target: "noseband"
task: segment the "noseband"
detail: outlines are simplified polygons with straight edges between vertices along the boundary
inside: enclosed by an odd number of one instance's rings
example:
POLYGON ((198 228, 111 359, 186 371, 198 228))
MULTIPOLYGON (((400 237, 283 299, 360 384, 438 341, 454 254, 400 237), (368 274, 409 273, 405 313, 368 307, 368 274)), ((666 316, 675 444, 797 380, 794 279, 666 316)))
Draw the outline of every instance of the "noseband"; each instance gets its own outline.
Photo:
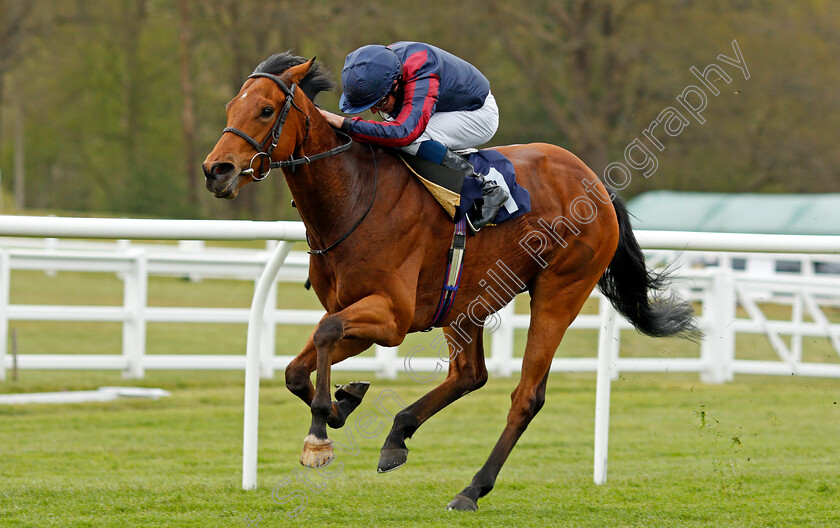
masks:
POLYGON ((284 124, 292 107, 305 116, 306 122, 306 133, 301 145, 309 138, 310 116, 300 109, 294 101, 294 96, 297 85, 288 86, 278 76, 266 73, 258 72, 250 75, 247 79, 258 78, 267 78, 274 82, 286 96, 285 104, 279 113, 269 133, 261 143, 242 131, 234 127, 225 127, 223 133, 230 132, 242 138, 258 151, 252 158, 247 169, 240 172, 244 175, 250 175, 254 181, 260 181, 266 178, 273 168, 293 168, 302 164, 308 164, 316 160, 342 153, 351 147, 353 140, 346 134, 338 130, 334 131, 345 138, 346 142, 338 147, 326 152, 307 157, 295 158, 290 154, 289 160, 277 162, 271 162, 271 154, 278 144, 284 124), (253 162, 259 158, 259 174, 255 173, 253 162), (263 156, 268 162, 268 168, 263 172, 263 156))

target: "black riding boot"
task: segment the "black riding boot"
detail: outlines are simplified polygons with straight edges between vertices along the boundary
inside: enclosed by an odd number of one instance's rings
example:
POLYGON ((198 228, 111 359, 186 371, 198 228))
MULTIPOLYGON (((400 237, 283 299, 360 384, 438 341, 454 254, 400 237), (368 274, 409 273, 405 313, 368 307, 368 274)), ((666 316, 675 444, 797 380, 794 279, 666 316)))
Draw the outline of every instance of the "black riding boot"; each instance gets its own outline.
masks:
POLYGON ((441 165, 461 172, 466 177, 476 177, 482 184, 482 197, 475 201, 466 216, 472 232, 477 232, 494 219, 498 211, 509 198, 508 191, 491 180, 487 180, 482 176, 475 173, 473 165, 465 158, 446 149, 441 165))

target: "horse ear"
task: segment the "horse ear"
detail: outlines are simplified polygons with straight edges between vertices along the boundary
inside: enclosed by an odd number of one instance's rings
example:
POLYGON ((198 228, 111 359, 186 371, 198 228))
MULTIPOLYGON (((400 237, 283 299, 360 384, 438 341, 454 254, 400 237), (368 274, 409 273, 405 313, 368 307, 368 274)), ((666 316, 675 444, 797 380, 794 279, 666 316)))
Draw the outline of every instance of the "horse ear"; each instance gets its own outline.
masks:
POLYGON ((286 75, 289 80, 294 84, 299 84, 302 79, 307 75, 314 64, 316 57, 314 57, 306 62, 292 67, 286 70, 286 75))

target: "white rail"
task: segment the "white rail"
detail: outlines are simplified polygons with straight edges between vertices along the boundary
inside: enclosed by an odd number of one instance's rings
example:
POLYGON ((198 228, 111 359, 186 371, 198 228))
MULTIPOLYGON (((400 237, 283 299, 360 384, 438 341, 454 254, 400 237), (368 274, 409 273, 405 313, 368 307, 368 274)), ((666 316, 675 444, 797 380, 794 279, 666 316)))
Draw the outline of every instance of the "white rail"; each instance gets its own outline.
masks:
POLYGON ((117 219, 23 216, 0 215, 0 236, 12 236, 58 238, 84 238, 162 240, 275 240, 299 241, 305 240, 305 228, 301 222, 282 221, 202 220, 130 219, 121 218, 117 219))
MULTIPOLYGON (((127 377, 141 377, 146 369, 246 369, 246 387, 243 463, 243 489, 256 488, 257 425, 259 380, 286 366, 293 356, 273 356, 275 324, 316 324, 323 311, 278 310, 268 302, 275 297, 276 277, 288 255, 291 242, 304 240, 303 224, 293 222, 131 220, 0 216, 0 236, 59 237, 120 239, 283 240, 272 253, 256 252, 253 257, 157 253, 130 246, 113 253, 0 248, 0 380, 10 365, 5 346, 9 320, 85 320, 123 322, 123 355, 20 355, 19 368, 122 369, 127 377), (10 270, 15 269, 115 271, 125 276, 124 307, 56 307, 9 305, 10 270), (167 308, 145 306, 148 274, 234 273, 240 276, 253 276, 261 270, 251 309, 167 308), (246 356, 145 356, 145 323, 154 321, 213 322, 249 322, 246 356)), ((606 479, 610 382, 621 371, 669 372, 699 372, 705 382, 723 383, 738 373, 840 377, 840 363, 811 363, 803 361, 802 336, 826 337, 840 355, 840 325, 831 321, 820 306, 836 306, 840 297, 840 278, 828 276, 751 277, 722 267, 681 274, 679 286, 703 305, 701 324, 706 333, 698 358, 620 358, 620 331, 631 327, 603 301, 598 315, 580 315, 571 327, 599 330, 598 358, 556 358, 551 365, 554 371, 597 371, 595 464, 594 481, 602 484, 606 479), (780 361, 735 359, 735 333, 765 334, 780 361), (768 301, 789 303, 792 315, 789 321, 770 320, 759 307, 768 301), (746 308, 749 318, 736 318, 736 306, 746 308), (781 336, 791 336, 788 346, 781 336)), ((840 255, 840 237, 659 232, 636 232, 642 247, 660 250, 757 252, 840 255)), ((528 327, 529 315, 514 314, 511 305, 501 311, 502 322, 493 334, 488 369, 505 376, 521 369, 521 361, 512 355, 515 330, 528 327)), ((409 363, 396 349, 378 348, 375 358, 354 358, 337 365, 336 369, 373 371, 392 378, 409 363)), ((418 358, 410 363, 411 371, 428 372, 441 369, 440 359, 418 358)), ((804 262, 815 258, 798 256, 804 262)))
POLYGON ((636 235, 641 247, 653 249, 730 251, 738 252, 783 253, 830 254, 840 254, 840 236, 754 234, 659 231, 636 231, 636 235))

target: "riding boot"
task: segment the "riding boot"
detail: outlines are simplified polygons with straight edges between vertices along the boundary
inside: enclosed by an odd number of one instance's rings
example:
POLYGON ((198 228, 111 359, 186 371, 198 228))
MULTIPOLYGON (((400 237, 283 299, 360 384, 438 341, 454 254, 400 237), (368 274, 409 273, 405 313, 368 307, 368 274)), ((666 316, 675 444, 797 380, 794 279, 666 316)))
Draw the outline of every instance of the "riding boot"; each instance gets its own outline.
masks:
POLYGON ((476 174, 473 165, 465 158, 447 149, 440 165, 459 171, 466 177, 474 177, 482 183, 482 194, 481 198, 476 199, 467 214, 467 220, 473 232, 477 232, 493 220, 501 207, 510 197, 505 188, 499 185, 492 180, 486 179, 481 175, 476 174))
POLYGON ((466 216, 472 230, 476 232, 489 223, 492 222, 499 210, 510 197, 508 193, 504 188, 493 181, 485 179, 484 176, 476 175, 475 177, 482 182, 482 197, 474 201, 466 216))
MULTIPOLYGON (((461 182, 468 177, 476 177, 482 183, 482 196, 474 201, 466 216, 472 232, 476 232, 492 221, 500 208, 510 198, 507 190, 493 181, 476 174, 474 167, 466 158, 454 153, 442 143, 432 140, 427 140, 401 148, 406 152, 420 158, 453 170, 461 176, 461 182)), ((456 192, 460 192, 461 184, 446 187, 455 188, 456 192)))

